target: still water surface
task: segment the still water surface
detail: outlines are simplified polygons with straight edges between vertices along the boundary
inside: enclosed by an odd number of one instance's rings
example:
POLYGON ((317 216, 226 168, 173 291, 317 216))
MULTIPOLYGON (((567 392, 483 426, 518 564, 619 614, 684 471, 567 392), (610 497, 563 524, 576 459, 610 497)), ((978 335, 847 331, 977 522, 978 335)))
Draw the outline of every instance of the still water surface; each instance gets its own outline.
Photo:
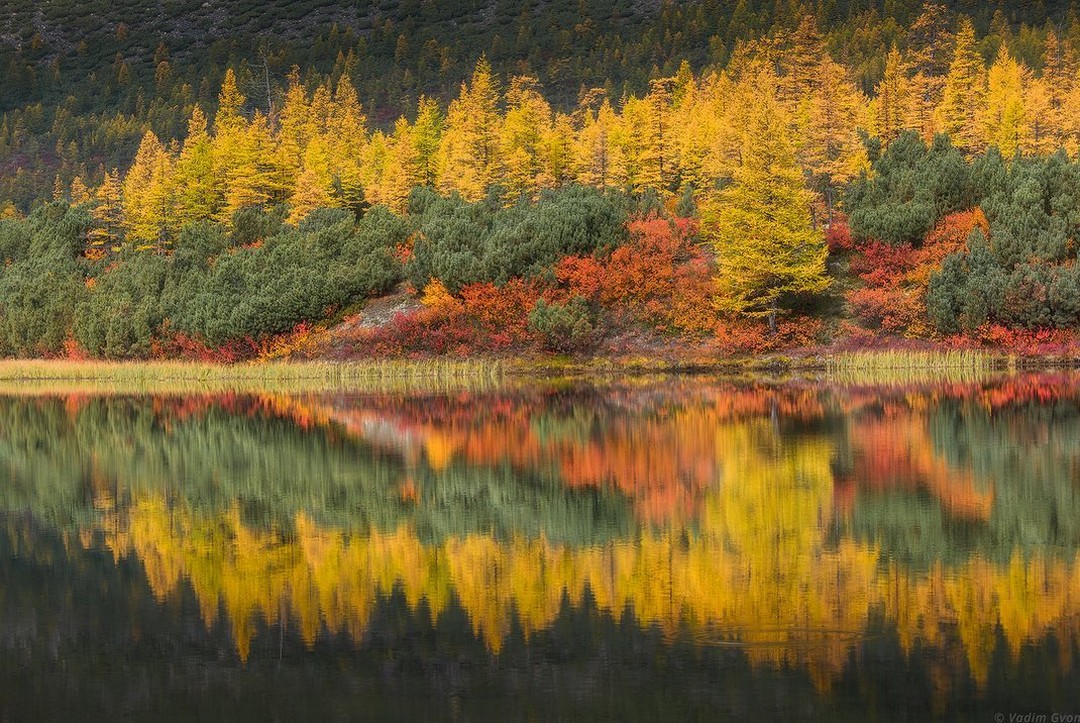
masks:
POLYGON ((448 394, 128 396, 38 395, 0 397, 0 719, 139 717, 508 719, 715 719, 993 719, 996 712, 1080 713, 1080 380, 1060 376, 1015 377, 985 383, 887 387, 747 384, 691 379, 601 385, 576 384, 448 394))

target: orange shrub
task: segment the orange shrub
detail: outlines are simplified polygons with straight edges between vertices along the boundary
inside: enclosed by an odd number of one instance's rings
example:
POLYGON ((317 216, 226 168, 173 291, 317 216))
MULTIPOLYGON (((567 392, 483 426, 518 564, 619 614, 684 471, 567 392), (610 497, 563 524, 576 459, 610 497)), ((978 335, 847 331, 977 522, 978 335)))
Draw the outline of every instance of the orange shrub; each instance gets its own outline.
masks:
POLYGON ((824 323, 819 319, 812 317, 795 317, 779 321, 775 333, 769 331, 767 322, 762 319, 747 319, 723 320, 715 327, 718 346, 723 353, 732 354, 759 354, 782 349, 790 349, 808 346, 821 342, 824 331, 824 323))
POLYGON ((976 228, 988 229, 988 222, 980 208, 948 215, 931 231, 918 249, 906 244, 899 246, 873 241, 858 246, 858 253, 851 261, 850 269, 862 279, 864 286, 846 293, 848 306, 856 320, 865 328, 890 334, 917 336, 931 333, 926 311, 926 295, 931 274, 939 268, 945 257, 965 248, 968 235, 976 228))

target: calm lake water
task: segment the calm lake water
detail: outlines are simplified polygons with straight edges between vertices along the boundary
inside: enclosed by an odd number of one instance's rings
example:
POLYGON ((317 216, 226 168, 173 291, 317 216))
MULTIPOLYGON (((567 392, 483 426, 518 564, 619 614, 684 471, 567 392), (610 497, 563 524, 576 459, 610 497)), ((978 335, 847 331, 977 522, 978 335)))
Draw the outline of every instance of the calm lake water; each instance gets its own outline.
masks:
POLYGON ((992 721, 996 713, 1080 713, 1080 380, 1065 375, 931 386, 767 385, 684 379, 602 385, 575 384, 449 394, 128 396, 58 395, 0 397, 0 720, 136 717, 507 719, 922 719, 937 717, 992 721))

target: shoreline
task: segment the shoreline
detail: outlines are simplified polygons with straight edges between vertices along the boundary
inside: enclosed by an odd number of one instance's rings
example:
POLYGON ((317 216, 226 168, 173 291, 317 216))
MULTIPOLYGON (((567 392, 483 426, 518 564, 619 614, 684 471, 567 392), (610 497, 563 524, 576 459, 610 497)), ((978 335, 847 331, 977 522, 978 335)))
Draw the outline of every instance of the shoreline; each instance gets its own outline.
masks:
POLYGON ((610 381, 615 378, 656 376, 711 377, 766 381, 803 380, 813 382, 882 384, 969 381, 1005 374, 1080 370, 1080 359, 1054 356, 1026 356, 990 350, 881 350, 839 351, 813 349, 742 357, 660 356, 629 355, 580 358, 561 356, 528 356, 406 359, 259 361, 225 364, 177 360, 127 361, 48 359, 0 359, 0 394, 66 389, 105 393, 246 391, 287 392, 350 391, 365 392, 485 390, 537 381, 610 381))

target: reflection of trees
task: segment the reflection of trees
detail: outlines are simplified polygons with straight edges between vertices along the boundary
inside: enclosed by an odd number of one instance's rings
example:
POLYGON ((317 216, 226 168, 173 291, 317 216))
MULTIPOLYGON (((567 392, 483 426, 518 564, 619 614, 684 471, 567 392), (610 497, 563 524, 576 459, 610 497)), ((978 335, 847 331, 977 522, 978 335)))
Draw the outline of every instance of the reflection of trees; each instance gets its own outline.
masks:
POLYGON ((10 510, 32 510, 42 518, 62 522, 86 522, 95 516, 94 504, 124 506, 124 500, 157 497, 180 501, 198 512, 213 512, 236 507, 249 523, 288 525, 300 511, 323 524, 359 529, 395 529, 408 519, 425 535, 464 534, 478 529, 503 535, 529 534, 576 542, 627 534, 634 527, 623 498, 565 488, 554 471, 452 465, 439 469, 414 464, 397 453, 349 436, 333 425, 316 426, 310 417, 281 414, 280 401, 272 398, 226 397, 199 400, 138 398, 46 399, 0 399, 0 467, 9 477, 0 489, 0 506, 10 510), (418 489, 414 494, 404 494, 409 485, 418 489))
POLYGON ((228 625, 240 653, 246 656, 260 621, 292 621, 310 645, 324 628, 365 641, 380 600, 398 589, 409 608, 439 619, 458 599, 474 631, 494 651, 503 650, 516 626, 528 637, 549 629, 564 608, 591 604, 614 617, 629 609, 640 626, 655 626, 666 634, 743 646, 754 663, 810 669, 820 687, 831 685, 845 666, 851 643, 880 617, 908 653, 939 645, 986 684, 999 635, 1014 662, 1026 644, 1052 634, 1074 646, 1078 620, 1078 513, 1073 481, 1080 456, 1076 408, 1069 395, 1036 396, 1036 387, 880 392, 695 384, 594 391, 422 397, 285 397, 0 399, 0 505, 80 528, 85 546, 103 538, 118 560, 138 559, 158 600, 174 601, 190 584, 207 625, 228 625))

